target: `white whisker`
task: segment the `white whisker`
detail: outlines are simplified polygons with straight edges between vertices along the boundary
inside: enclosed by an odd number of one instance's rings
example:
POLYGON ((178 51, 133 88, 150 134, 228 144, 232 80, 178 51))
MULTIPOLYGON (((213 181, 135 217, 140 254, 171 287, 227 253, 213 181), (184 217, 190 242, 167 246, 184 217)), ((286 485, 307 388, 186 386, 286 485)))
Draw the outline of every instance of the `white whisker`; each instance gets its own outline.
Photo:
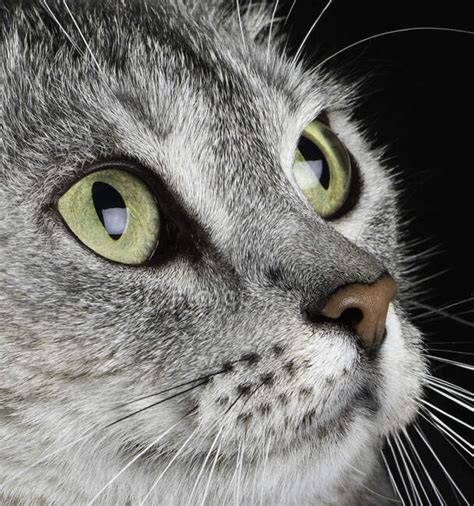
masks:
POLYGON ((239 444, 239 450, 238 448, 237 454, 235 458, 236 465, 235 466, 234 472, 231 479, 230 478, 227 490, 227 491, 224 497, 223 496, 222 504, 227 504, 227 499, 229 496, 233 487, 235 488, 235 484, 234 481, 236 480, 238 468, 238 464, 240 451, 240 442, 239 444))
MULTIPOLYGON (((411 290, 415 287, 426 284, 427 281, 431 281, 440 277, 450 272, 450 268, 447 268, 443 270, 436 273, 417 280, 415 282, 411 283, 410 290, 411 290)), ((424 308, 427 309, 432 309, 431 307, 424 304, 419 303, 415 300, 411 300, 411 305, 424 308)), ((318 64, 318 68, 319 66, 321 64, 318 64)))
POLYGON ((85 37, 68 6, 66 2, 66 0, 63 0, 63 3, 68 13, 76 28, 86 47, 100 74, 101 72, 102 74, 102 70, 89 45, 85 37))
POLYGON ((179 449, 178 449, 173 457, 155 481, 148 492, 143 498, 139 504, 139 506, 143 506, 143 505, 149 497, 160 481, 165 474, 182 452, 195 434, 199 428, 196 428, 185 441, 179 449))
POLYGON ((246 47, 246 45, 244 33, 242 20, 240 6, 240 1, 238 0, 236 0, 236 4, 238 20, 239 24, 240 31, 243 45, 246 47))
POLYGON ((453 303, 443 306, 440 308, 432 308, 425 312, 417 315, 414 319, 419 319, 432 314, 436 314, 440 312, 441 311, 445 311, 454 307, 465 304, 465 303, 470 302, 474 300, 474 297, 469 297, 469 298, 453 303))
POLYGON ((404 454, 402 450, 398 441, 398 436, 394 434, 394 444, 396 445, 399 455, 404 467, 404 469, 408 478, 408 482, 412 493, 413 502, 417 504, 421 504, 421 499, 419 496, 411 471, 404 454))
POLYGON ((259 502, 260 506, 264 505, 263 504, 264 488, 264 483, 268 462, 269 454, 271 443, 271 434, 268 434, 268 440, 265 451, 263 468, 262 473, 261 481, 260 498, 259 502))
POLYGON ((239 450, 241 449, 238 461, 236 481, 235 503, 236 506, 238 506, 240 502, 241 482, 241 481, 243 462, 244 448, 245 450, 244 442, 242 442, 241 448, 239 445, 239 450))
POLYGON ((423 399, 420 399, 420 402, 439 412, 445 416, 468 428, 473 429, 467 423, 462 421, 450 414, 445 412, 445 411, 429 402, 423 399))
POLYGON ((454 391, 442 385, 439 385, 435 383, 427 382, 426 387, 451 400, 459 404, 472 412, 473 411, 473 407, 465 404, 461 401, 456 399, 456 397, 467 400, 472 402, 472 397, 461 393, 457 391, 454 391))
MULTIPOLYGON (((255 505, 256 503, 255 498, 256 494, 256 490, 258 478, 258 474, 260 470, 262 462, 264 459, 265 447, 262 448, 259 444, 258 451, 258 459, 255 459, 254 471, 253 475, 252 486, 252 491, 251 496, 249 499, 249 504, 255 505)), ((260 482, 262 482, 262 478, 260 476, 260 482)), ((265 441, 265 434, 263 438, 265 441)))
POLYGON ((189 497, 187 504, 187 506, 190 506, 193 495, 197 487, 203 473, 208 460, 221 433, 222 433, 223 427, 222 427, 216 435, 204 460, 194 484, 189 497))
POLYGON ((77 444, 87 438, 92 436, 96 431, 92 429, 84 435, 77 439, 42 457, 38 459, 28 466, 9 478, 7 480, 0 484, 0 489, 12 481, 13 481, 27 472, 37 465, 65 450, 77 444))
POLYGON ((414 427, 418 434, 432 454, 438 464, 439 465, 450 482, 455 488, 461 497, 465 502, 467 506, 469 506, 469 502, 462 493, 457 485, 445 468, 436 454, 427 440, 423 433, 419 427, 415 425, 414 427))
POLYGON ((465 452, 472 457, 474 456, 473 449, 473 445, 463 438, 453 429, 446 424, 440 419, 433 414, 428 412, 430 418, 421 413, 418 413, 434 427, 438 430, 443 433, 447 436, 465 452), (467 445, 468 448, 464 447, 463 443, 467 445), (471 451, 468 449, 470 447, 471 451))
POLYGON ((405 502, 401 494, 395 479, 393 475, 386 459, 383 453, 382 451, 381 454, 385 467, 388 473, 390 481, 394 489, 402 504, 402 506, 405 506, 405 502))
POLYGON ((276 0, 275 5, 272 12, 269 30, 267 45, 266 59, 267 65, 270 51, 271 40, 272 36, 272 31, 276 13, 279 4, 279 0, 276 0))
POLYGON ((293 11, 296 4, 297 0, 293 0, 292 4, 288 12, 284 21, 284 25, 286 25, 293 11))
POLYGON ((443 340, 445 341, 431 341, 429 342, 430 346, 432 344, 455 345, 463 345, 468 344, 472 345, 474 342, 474 340, 468 341, 449 341, 443 340))
MULTIPOLYGON (((471 322, 457 315, 454 315, 448 312, 441 308, 440 309, 434 308, 426 304, 420 303, 412 300, 411 304, 417 307, 420 307, 436 314, 470 327, 474 327, 474 323, 471 322)), ((423 283, 428 280, 438 276, 438 273, 434 275, 424 279, 419 282, 414 283, 414 285, 421 283, 423 283)), ((449 271, 447 270, 440 272, 439 274, 443 274, 449 271)))
MULTIPOLYGON (((392 453, 393 457, 400 479, 402 482, 403 487, 410 502, 411 504, 411 499, 412 499, 407 486, 405 478, 401 470, 397 457, 390 440, 391 439, 387 438, 387 442, 392 453)), ((402 497, 400 494, 400 498, 402 497)))
MULTIPOLYGON (((429 504, 429 498, 426 492, 426 490, 414 464, 412 460, 399 435, 397 433, 396 438, 398 442, 397 446, 401 449, 402 453, 404 453, 407 460, 420 486, 423 493, 427 500, 427 504, 429 504)), ((421 505, 423 506, 423 502, 418 492, 418 489, 415 485, 415 492, 418 499, 421 505)))
MULTIPOLYGON (((315 69, 318 69, 339 55, 351 49, 371 40, 394 34, 419 31, 441 31, 471 35, 474 35, 473 31, 452 28, 438 27, 420 26, 418 27, 411 27, 386 31, 366 37, 348 45, 332 54, 319 63, 315 69)), ((425 281, 443 274, 448 271, 444 271, 440 273, 424 280, 425 281)))
MULTIPOLYGON (((214 470, 216 466, 220 453, 221 446, 221 442, 220 442, 217 448, 216 453, 209 475, 205 488, 203 496, 201 503, 201 506, 204 506, 205 502, 209 489, 214 470)), ((221 430, 218 435, 219 436, 221 435, 222 429, 221 430)))
POLYGON ((472 371, 474 370, 474 366, 464 363, 457 361, 452 360, 431 355, 432 354, 427 354, 426 356, 431 359, 440 362, 446 363, 454 366, 472 371))
POLYGON ((47 3, 46 0, 42 0, 42 2, 49 14, 53 19, 64 34, 68 40, 73 46, 80 54, 84 55, 84 53, 81 49, 67 32, 64 28, 63 26, 57 18, 47 3))
POLYGON ((457 351, 455 350, 451 350, 440 348, 436 348, 430 347, 429 350, 431 351, 447 353, 459 355, 468 356, 474 356, 474 353, 468 352, 461 350, 457 351))
POLYGON ((170 427, 151 443, 147 446, 130 460, 115 476, 106 483, 92 499, 88 504, 88 506, 92 505, 109 486, 124 472, 137 460, 148 451, 152 448, 183 420, 184 417, 170 427))
MULTIPOLYGON (((373 490, 364 484, 360 483, 361 486, 372 494, 378 497, 382 498, 391 502, 395 502, 399 505, 399 500, 388 497, 373 490)), ((363 476, 365 476, 365 473, 364 473, 359 469, 348 462, 347 461, 347 465, 363 476)))
POLYGON ((440 387, 443 386, 453 392, 455 391, 460 393, 467 394, 467 395, 471 400, 473 398, 473 394, 469 391, 455 384, 434 376, 429 376, 425 379, 430 383, 433 383, 439 385, 440 387))
POLYGON ((332 4, 333 0, 329 0, 319 15, 309 29, 307 33, 296 52, 291 64, 295 64, 298 60, 300 56, 304 46, 314 29, 323 16, 326 11, 330 6, 332 4))
POLYGON ((444 500, 429 473, 421 458, 407 431, 403 428, 403 433, 409 444, 418 461, 425 473, 431 486, 441 505, 446 505, 444 500))

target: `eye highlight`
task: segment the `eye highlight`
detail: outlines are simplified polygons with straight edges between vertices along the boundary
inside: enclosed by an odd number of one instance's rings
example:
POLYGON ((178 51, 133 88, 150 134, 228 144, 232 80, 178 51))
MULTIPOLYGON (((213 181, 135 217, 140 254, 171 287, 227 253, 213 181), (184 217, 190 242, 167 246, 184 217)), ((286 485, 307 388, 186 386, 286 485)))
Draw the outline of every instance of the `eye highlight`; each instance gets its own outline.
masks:
POLYGON ((292 169, 296 183, 318 214, 324 218, 330 219, 340 210, 348 198, 351 185, 351 163, 349 155, 345 147, 331 129, 316 119, 305 128, 299 140, 292 169))
POLYGON ((134 265, 141 264, 150 259, 158 245, 160 230, 160 218, 158 206, 153 194, 143 180, 126 170, 115 168, 107 168, 89 174, 77 182, 58 199, 58 209, 65 222, 74 235, 85 245, 96 253, 110 260, 125 264, 134 265))

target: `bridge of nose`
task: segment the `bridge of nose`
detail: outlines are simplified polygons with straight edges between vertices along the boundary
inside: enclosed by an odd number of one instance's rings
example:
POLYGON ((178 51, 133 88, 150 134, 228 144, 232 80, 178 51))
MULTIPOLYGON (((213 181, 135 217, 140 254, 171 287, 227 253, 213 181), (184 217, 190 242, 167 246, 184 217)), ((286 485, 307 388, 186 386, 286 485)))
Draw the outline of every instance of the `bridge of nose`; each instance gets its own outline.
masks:
POLYGON ((244 277, 254 280, 260 280, 265 286, 270 282, 300 292, 303 303, 315 303, 321 309, 328 296, 340 287, 352 283, 371 284, 386 272, 386 268, 376 257, 353 243, 316 215, 312 216, 305 212, 300 213, 290 208, 285 212, 281 212, 276 216, 254 216, 245 220, 245 226, 237 227, 230 238, 231 262, 244 277))

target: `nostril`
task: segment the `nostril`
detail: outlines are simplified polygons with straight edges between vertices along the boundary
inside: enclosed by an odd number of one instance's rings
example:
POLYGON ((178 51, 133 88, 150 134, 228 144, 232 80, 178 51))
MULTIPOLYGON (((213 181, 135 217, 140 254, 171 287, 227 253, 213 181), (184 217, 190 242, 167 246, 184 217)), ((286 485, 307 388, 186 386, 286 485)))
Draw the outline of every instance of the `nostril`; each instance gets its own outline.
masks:
POLYGON ((322 315, 320 309, 314 304, 309 304, 301 307, 301 314, 304 321, 310 323, 322 323, 329 320, 322 315))
POLYGON ((338 320, 352 329, 353 329, 364 319, 363 311, 359 308, 353 307, 355 308, 349 308, 343 311, 341 315, 338 320))
POLYGON ((359 283, 351 283, 340 288, 331 294, 327 301, 325 306, 321 311, 322 315, 349 327, 359 336, 362 346, 369 351, 377 350, 382 343, 387 315, 390 303, 397 294, 397 287, 395 282, 389 274, 385 274, 373 283, 369 284, 359 283))

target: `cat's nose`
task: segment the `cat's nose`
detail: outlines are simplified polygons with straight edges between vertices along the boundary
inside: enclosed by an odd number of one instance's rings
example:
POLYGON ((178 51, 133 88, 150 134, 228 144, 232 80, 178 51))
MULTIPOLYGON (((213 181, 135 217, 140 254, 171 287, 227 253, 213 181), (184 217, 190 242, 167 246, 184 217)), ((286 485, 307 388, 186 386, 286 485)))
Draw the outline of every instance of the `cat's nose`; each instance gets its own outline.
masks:
POLYGON ((382 343, 385 332, 385 325, 389 304, 397 294, 397 286, 390 274, 385 274, 372 284, 351 283, 340 288, 330 296, 321 312, 326 317, 340 322, 350 326, 360 338, 362 346, 368 351, 372 353, 378 349, 382 343))

